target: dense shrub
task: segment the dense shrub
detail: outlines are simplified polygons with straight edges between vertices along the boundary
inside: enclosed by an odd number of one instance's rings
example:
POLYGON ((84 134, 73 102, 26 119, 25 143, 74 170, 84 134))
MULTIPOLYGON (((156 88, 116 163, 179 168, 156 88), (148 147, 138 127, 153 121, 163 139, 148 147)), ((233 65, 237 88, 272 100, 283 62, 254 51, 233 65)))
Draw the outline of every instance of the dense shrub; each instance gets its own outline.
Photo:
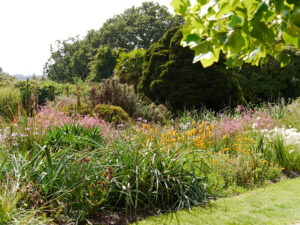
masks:
POLYGON ((244 97, 249 101, 253 103, 257 103, 263 101, 275 101, 282 97, 287 98, 294 98, 300 96, 300 51, 297 51, 295 48, 289 47, 284 51, 291 56, 291 63, 281 69, 280 63, 270 58, 270 62, 266 64, 261 67, 252 66, 249 64, 244 64, 242 68, 236 74, 243 91, 244 97))
POLYGON ((163 105, 157 106, 150 101, 146 101, 146 98, 144 98, 140 95, 136 94, 133 86, 126 84, 122 84, 117 77, 112 78, 103 80, 95 90, 94 104, 108 104, 112 105, 119 106, 127 112, 129 116, 133 118, 142 117, 146 119, 152 120, 161 121, 165 120, 170 114, 167 108, 163 105))
POLYGON ((144 60, 145 50, 143 49, 135 49, 128 53, 124 52, 122 52, 117 60, 117 63, 115 69, 115 74, 119 77, 121 82, 124 83, 132 84, 136 88, 137 85, 142 75, 142 68, 144 60))
POLYGON ((124 111, 121 107, 112 105, 99 104, 95 106, 94 111, 94 115, 96 115, 100 118, 104 119, 107 122, 112 122, 116 124, 125 123, 123 122, 128 122, 129 118, 128 114, 124 111))
POLYGON ((183 48, 180 44, 182 37, 179 27, 169 30, 156 44, 152 45, 146 53, 143 71, 143 75, 138 86, 138 91, 143 93, 154 101, 158 100, 163 103, 168 101, 174 110, 179 110, 185 108, 199 108, 205 106, 208 108, 219 110, 229 105, 232 106, 242 102, 242 93, 237 80, 235 79, 230 71, 226 69, 222 60, 218 63, 208 68, 203 68, 200 63, 193 63, 194 52, 188 48, 183 48))
POLYGON ((90 66, 91 73, 87 78, 88 81, 97 82, 101 81, 101 79, 109 78, 113 75, 113 71, 115 67, 118 54, 118 52, 117 51, 106 46, 100 46, 98 50, 97 49, 97 53, 93 58, 93 59, 89 64, 89 68, 90 66))

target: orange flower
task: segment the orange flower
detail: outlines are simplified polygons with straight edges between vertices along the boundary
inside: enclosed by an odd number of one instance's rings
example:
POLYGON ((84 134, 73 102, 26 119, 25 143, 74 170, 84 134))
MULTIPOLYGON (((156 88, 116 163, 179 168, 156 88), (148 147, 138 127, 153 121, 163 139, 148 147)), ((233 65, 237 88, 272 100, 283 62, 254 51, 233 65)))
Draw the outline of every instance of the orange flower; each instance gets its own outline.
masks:
POLYGON ((212 160, 212 164, 215 165, 216 165, 217 161, 216 160, 212 160))
POLYGON ((18 122, 18 118, 16 116, 13 121, 14 124, 17 124, 18 122))

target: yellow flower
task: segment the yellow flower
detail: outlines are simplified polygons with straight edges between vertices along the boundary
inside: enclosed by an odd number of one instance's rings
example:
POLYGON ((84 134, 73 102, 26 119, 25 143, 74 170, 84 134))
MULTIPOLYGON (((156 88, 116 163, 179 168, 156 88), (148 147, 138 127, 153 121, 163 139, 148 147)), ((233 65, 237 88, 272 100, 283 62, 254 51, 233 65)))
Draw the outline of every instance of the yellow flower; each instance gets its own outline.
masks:
POLYGON ((148 125, 144 124, 142 125, 144 130, 145 128, 146 130, 146 126, 148 125))
POLYGON ((246 140, 244 141, 247 141, 251 139, 248 137, 244 139, 246 140))
POLYGON ((212 155, 212 152, 207 153, 210 155, 212 155))
POLYGON ((151 125, 149 123, 147 126, 147 129, 150 129, 151 127, 151 125))
POLYGON ((273 163, 272 162, 268 165, 273 166, 273 163))
POLYGON ((252 143, 256 143, 256 141, 252 141, 252 143))
POLYGON ((136 133, 139 133, 139 129, 136 129, 136 133))
POLYGON ((268 162, 265 160, 262 161, 263 165, 264 164, 268 162))
POLYGON ((196 125, 196 121, 192 121, 192 125, 195 126, 196 125))
POLYGON ((241 151, 242 149, 239 147, 236 148, 237 151, 241 151))
POLYGON ((224 151, 229 151, 231 149, 229 148, 225 148, 224 151))
POLYGON ((234 146, 238 146, 239 145, 235 143, 234 146))
POLYGON ((216 160, 212 160, 212 164, 215 165, 216 165, 217 161, 216 160))
POLYGON ((282 167, 281 170, 285 170, 286 169, 282 167))

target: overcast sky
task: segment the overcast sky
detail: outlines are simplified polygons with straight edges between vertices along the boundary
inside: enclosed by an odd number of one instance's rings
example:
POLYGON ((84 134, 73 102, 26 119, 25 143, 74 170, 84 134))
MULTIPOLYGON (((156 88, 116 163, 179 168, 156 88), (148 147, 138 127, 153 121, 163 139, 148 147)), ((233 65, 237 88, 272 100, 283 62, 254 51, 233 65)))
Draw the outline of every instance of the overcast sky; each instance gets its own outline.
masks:
MULTIPOLYGON (((0 0, 0 65, 6 73, 15 74, 31 75, 34 73, 38 75, 42 74, 44 64, 50 56, 50 44, 55 44, 55 40, 63 40, 78 35, 82 38, 90 29, 99 29, 105 21, 115 15, 123 12, 124 10, 133 6, 139 6, 146 0, 0 0)), ((168 7, 170 12, 173 12, 169 5, 172 0, 155 0, 161 4, 168 7)))

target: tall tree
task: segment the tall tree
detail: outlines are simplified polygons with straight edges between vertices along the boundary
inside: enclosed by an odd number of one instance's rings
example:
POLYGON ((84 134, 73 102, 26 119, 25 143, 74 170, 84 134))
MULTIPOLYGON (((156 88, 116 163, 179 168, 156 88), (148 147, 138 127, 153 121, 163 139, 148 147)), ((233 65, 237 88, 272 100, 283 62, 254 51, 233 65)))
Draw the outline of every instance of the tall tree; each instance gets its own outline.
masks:
POLYGON ((126 49, 127 51, 138 48, 143 48, 147 49, 150 45, 158 40, 169 28, 177 25, 183 23, 183 19, 178 16, 175 17, 167 11, 167 8, 151 2, 145 2, 139 7, 133 7, 124 11, 125 12, 107 21, 100 30, 92 30, 81 40, 77 37, 62 41, 57 41, 55 48, 51 47, 51 55, 44 67, 44 73, 49 79, 61 82, 72 82, 76 78, 80 78, 84 80, 88 77, 98 80, 110 75, 111 67, 111 63, 96 62, 98 57, 99 61, 104 60, 99 52, 103 53, 103 49, 98 50, 100 45, 107 46, 111 49, 126 49), (100 71, 95 69, 96 67, 101 68, 105 71, 105 75, 100 71), (94 68, 94 70, 91 75, 91 68, 94 68), (103 68, 105 64, 109 68, 103 68))
POLYGON ((116 62, 118 55, 118 51, 114 49, 112 49, 106 46, 99 46, 101 47, 97 50, 97 54, 93 57, 93 60, 89 63, 89 67, 91 71, 90 75, 87 78, 87 80, 93 82, 98 82, 102 80, 100 79, 104 79, 112 76, 113 75, 113 71, 117 62, 116 62))
POLYGON ((227 60, 226 64, 230 67, 239 67, 245 62, 255 65, 260 65, 268 62, 267 54, 272 56, 284 66, 290 62, 289 57, 283 51, 285 45, 293 45, 299 49, 300 47, 300 0, 294 0, 219 0, 198 0, 193 6, 189 0, 173 0, 171 4, 177 14, 183 16, 186 22, 182 31, 183 35, 182 44, 189 47, 195 51, 195 55, 194 62, 200 61, 205 68, 218 61, 221 51, 226 54, 227 60))
POLYGON ((132 50, 136 48, 141 48, 148 49, 150 45, 158 41, 168 29, 172 27, 177 26, 183 23, 183 19, 180 17, 171 15, 165 6, 161 6, 157 3, 149 2, 145 2, 139 7, 133 7, 124 11, 124 13, 117 15, 110 19, 105 22, 100 30, 101 44, 109 46, 113 48, 123 48, 128 50, 132 50))

